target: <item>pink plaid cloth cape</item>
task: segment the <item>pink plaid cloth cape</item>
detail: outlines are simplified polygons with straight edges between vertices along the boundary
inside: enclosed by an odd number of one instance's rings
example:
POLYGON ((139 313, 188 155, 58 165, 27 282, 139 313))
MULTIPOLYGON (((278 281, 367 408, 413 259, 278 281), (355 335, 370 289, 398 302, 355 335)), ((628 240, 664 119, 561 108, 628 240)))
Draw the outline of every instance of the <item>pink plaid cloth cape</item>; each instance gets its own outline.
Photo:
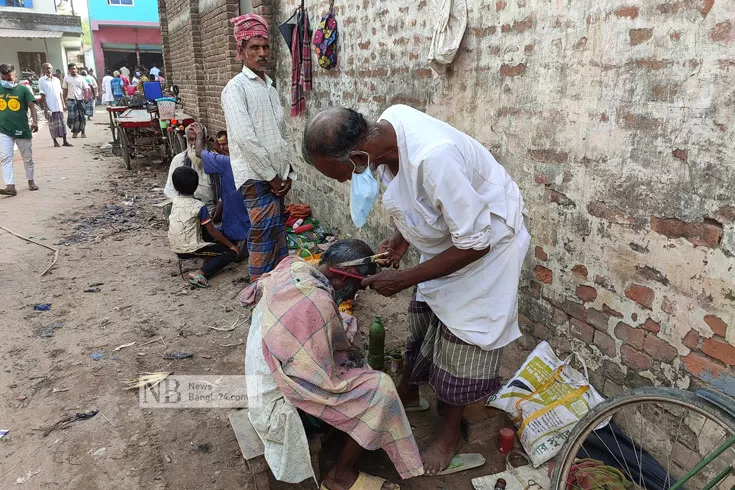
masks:
POLYGON ((370 369, 365 363, 362 351, 353 347, 349 341, 328 280, 317 269, 297 257, 287 257, 273 270, 258 281, 261 297, 259 306, 263 309, 261 326, 265 359, 283 395, 296 407, 346 433, 367 450, 384 449, 403 479, 423 474, 423 465, 410 425, 392 379, 387 374, 370 369))

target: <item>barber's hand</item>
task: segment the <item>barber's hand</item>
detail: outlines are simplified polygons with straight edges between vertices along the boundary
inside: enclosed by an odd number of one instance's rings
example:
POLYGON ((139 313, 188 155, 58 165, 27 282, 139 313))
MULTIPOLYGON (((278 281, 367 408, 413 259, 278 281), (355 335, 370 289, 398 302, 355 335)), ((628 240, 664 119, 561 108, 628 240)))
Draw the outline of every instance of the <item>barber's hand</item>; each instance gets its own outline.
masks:
POLYGON ((38 132, 38 127, 37 123, 32 123, 30 127, 33 134, 34 133, 38 132))
POLYGON ((392 296, 411 286, 403 281, 404 273, 401 271, 392 271, 388 270, 366 278, 361 283, 362 286, 371 288, 383 296, 392 296))
POLYGON ((379 246, 378 253, 388 253, 387 257, 376 260, 378 264, 384 267, 392 267, 397 269, 400 265, 400 262, 409 247, 409 243, 399 235, 397 234, 392 237, 382 242, 379 246))
POLYGON ((240 251, 238 247, 234 245, 228 248, 236 254, 236 256, 240 254, 240 251))
POLYGON ((213 212, 212 219, 213 222, 220 222, 222 217, 223 211, 223 201, 218 201, 213 212))
POLYGON ((190 126, 192 127, 195 132, 197 137, 203 136, 204 134, 204 129, 203 127, 200 123, 196 122, 192 122, 190 126))

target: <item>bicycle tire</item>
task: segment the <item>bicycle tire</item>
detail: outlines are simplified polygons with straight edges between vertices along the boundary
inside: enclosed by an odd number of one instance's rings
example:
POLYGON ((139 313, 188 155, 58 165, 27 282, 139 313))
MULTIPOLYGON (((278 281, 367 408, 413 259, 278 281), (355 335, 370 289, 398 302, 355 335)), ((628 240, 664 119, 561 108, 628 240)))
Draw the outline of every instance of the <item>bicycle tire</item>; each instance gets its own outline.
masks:
POLYGON ((695 393, 677 389, 662 387, 647 387, 629 391, 608 399, 594 407, 575 426, 556 458, 556 462, 551 480, 551 490, 562 490, 566 488, 561 482, 567 483, 569 471, 582 445, 593 430, 605 419, 612 416, 621 409, 644 402, 664 402, 682 406, 719 422, 735 435, 735 419, 723 410, 698 397, 695 393))

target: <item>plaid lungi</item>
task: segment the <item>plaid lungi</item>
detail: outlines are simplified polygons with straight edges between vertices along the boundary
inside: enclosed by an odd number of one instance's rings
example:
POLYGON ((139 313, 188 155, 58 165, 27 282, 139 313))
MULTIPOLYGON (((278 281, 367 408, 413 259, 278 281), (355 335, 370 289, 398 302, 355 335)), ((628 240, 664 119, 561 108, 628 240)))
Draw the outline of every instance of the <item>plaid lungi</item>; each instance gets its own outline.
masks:
POLYGON ((84 133, 86 127, 85 106, 85 102, 81 100, 69 99, 67 101, 67 109, 68 113, 67 120, 67 124, 72 133, 84 133))
POLYGON ((64 116, 63 112, 51 112, 49 117, 47 119, 49 130, 52 138, 61 138, 65 137, 67 133, 64 120, 64 116))
POLYGON ((501 386, 499 371, 503 348, 487 351, 457 338, 433 312, 427 303, 418 301, 413 297, 409 307, 409 328, 406 346, 406 367, 413 367, 410 379, 411 384, 429 384, 434 390, 439 400, 453 406, 461 406, 483 400, 496 393, 501 386))
POLYGON ((288 255, 284 217, 285 207, 282 199, 271 192, 270 184, 265 181, 249 180, 242 185, 242 190, 251 223, 251 227, 248 234, 247 243, 250 258, 249 265, 250 280, 254 281, 264 274, 273 270, 283 258, 288 255))
POLYGON ((94 115, 95 105, 96 101, 93 97, 85 102, 85 112, 86 116, 91 117, 94 115))

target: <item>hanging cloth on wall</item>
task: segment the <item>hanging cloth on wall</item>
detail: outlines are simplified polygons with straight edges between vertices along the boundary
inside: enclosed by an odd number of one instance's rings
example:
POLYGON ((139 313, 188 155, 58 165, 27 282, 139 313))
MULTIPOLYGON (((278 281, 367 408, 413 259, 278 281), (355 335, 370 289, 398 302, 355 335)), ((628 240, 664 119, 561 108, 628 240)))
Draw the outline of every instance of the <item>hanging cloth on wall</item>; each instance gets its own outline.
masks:
POLYGON ((322 68, 327 69, 334 68, 337 64, 337 55, 336 51, 338 35, 338 30, 336 18, 334 14, 334 0, 330 0, 329 10, 321 19, 313 38, 313 43, 315 46, 315 52, 318 63, 322 68))
POLYGON ((301 6, 298 10, 297 22, 293 30, 291 49, 292 63, 292 81, 291 90, 292 94, 291 113, 292 118, 298 116, 306 110, 305 92, 312 90, 312 80, 311 47, 310 43, 311 35, 308 14, 304 7, 304 2, 302 0, 301 6))
POLYGON ((448 65, 451 64, 457 52, 467 26, 467 5, 466 0, 435 0, 435 7, 439 19, 435 28, 428 57, 432 68, 439 73, 443 73, 448 65))
POLYGON ((292 42, 294 33, 294 29, 297 25, 298 15, 298 8, 289 19, 279 25, 279 30, 290 52, 292 51, 292 42))

